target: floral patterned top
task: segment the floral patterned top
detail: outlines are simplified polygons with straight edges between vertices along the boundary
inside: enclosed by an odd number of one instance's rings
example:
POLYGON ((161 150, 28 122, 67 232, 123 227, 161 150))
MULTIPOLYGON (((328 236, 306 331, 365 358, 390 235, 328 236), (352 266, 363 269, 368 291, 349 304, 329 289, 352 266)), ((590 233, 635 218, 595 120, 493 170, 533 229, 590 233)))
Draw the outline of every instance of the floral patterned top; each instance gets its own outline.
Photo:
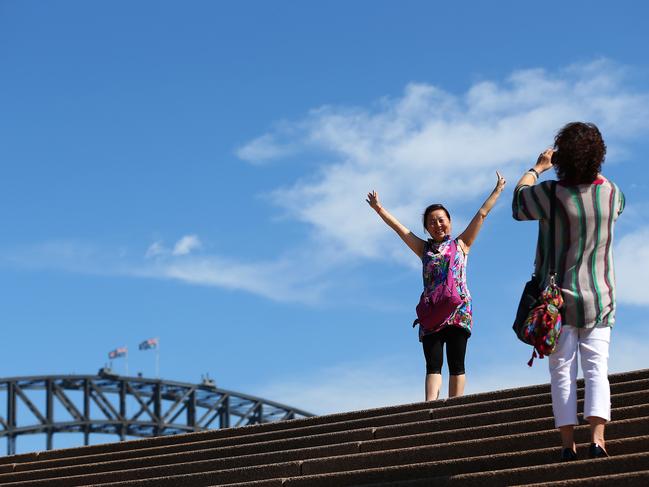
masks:
MULTIPOLYGON (((450 267, 454 277, 458 293, 464 300, 437 330, 424 330, 420 325, 419 336, 420 340, 424 335, 436 332, 447 326, 458 326, 462 328, 470 335, 472 330, 472 299, 466 283, 466 265, 468 257, 456 238, 457 251, 450 267)), ((446 281, 452 249, 450 235, 441 242, 436 242, 430 239, 426 242, 422 259, 423 269, 422 273, 423 277, 424 293, 429 294, 438 286, 446 281)))

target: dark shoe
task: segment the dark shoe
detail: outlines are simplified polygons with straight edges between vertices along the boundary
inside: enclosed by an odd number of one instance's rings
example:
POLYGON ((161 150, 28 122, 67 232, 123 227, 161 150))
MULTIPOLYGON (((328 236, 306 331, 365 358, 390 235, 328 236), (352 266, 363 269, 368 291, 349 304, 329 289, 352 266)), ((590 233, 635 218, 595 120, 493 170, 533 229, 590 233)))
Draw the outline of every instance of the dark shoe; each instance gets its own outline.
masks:
POLYGON ((563 448, 561 454, 561 462, 565 462, 578 460, 577 459, 577 455, 575 451, 570 448, 563 448))
POLYGON ((604 458, 609 457, 609 456, 605 449, 601 447, 595 443, 591 443, 589 449, 589 458, 593 459, 596 458, 604 458))

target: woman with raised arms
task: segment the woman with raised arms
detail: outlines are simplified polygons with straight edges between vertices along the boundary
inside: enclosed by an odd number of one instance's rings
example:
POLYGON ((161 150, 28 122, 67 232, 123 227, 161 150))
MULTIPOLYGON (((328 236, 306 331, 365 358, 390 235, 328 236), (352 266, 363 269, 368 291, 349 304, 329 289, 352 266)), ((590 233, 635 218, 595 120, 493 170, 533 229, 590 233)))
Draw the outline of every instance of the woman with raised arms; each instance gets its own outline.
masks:
POLYGON ((466 272, 467 258, 485 219, 496 202, 505 185, 505 179, 497 172, 497 182, 494 189, 463 232, 457 238, 451 239, 452 228, 451 217, 447 209, 441 204, 433 204, 427 207, 423 214, 423 226, 431 238, 424 240, 418 237, 402 224, 381 205, 377 191, 368 192, 367 202, 389 227, 393 229, 422 262, 424 291, 422 297, 433 295, 440 286, 447 282, 448 272, 451 272, 456 290, 461 302, 451 311, 449 316, 433 327, 424 327, 420 322, 418 339, 422 342, 426 365, 425 394, 426 401, 437 400, 442 383, 443 348, 445 344, 450 377, 449 382, 449 397, 462 396, 465 385, 465 355, 467 342, 472 330, 472 302, 466 280, 466 272))

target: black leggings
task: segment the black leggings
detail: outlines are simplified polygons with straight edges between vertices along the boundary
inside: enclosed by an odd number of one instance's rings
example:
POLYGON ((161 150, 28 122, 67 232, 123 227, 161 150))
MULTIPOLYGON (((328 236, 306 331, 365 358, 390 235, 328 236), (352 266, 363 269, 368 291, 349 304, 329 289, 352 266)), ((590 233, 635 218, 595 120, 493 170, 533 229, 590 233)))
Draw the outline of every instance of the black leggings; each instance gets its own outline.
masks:
POLYGON ((426 374, 441 374, 443 362, 443 346, 446 342, 446 352, 450 375, 461 375, 465 373, 465 367, 464 365, 467 342, 469 335, 464 329, 456 326, 447 326, 440 331, 432 334, 425 335, 422 339, 423 349, 426 361, 426 374))

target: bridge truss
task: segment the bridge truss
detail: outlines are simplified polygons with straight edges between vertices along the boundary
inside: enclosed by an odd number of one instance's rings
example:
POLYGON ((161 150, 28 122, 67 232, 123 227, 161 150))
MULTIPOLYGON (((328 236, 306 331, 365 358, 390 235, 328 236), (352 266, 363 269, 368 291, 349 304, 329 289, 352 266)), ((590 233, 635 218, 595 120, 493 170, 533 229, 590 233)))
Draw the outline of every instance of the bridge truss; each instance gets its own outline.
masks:
POLYGON ((83 433, 83 445, 90 444, 90 434, 113 434, 121 441, 131 437, 150 437, 248 425, 313 416, 307 412, 268 400, 218 388, 209 381, 197 384, 107 374, 100 371, 99 375, 32 376, 0 379, 0 438, 7 437, 7 454, 16 454, 16 437, 21 435, 45 434, 46 449, 53 449, 53 436, 58 433, 83 433))

